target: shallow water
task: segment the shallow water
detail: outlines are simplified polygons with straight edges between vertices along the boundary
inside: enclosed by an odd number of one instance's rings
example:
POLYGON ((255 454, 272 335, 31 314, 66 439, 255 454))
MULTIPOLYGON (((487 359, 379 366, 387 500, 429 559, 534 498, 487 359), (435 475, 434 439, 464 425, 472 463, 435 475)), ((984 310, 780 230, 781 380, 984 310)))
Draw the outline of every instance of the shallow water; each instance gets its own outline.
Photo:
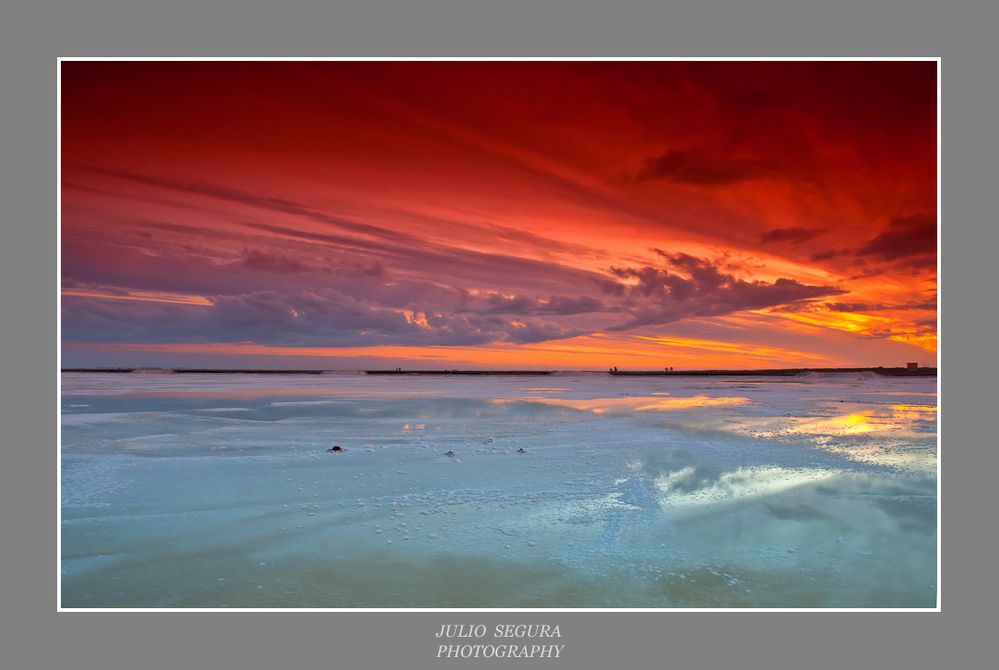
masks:
POLYGON ((612 377, 605 374, 559 374, 547 377, 390 377, 341 374, 316 376, 65 373, 62 402, 62 604, 66 607, 935 607, 936 599, 936 379, 889 378, 866 374, 773 378, 612 377), (325 453, 332 443, 344 446, 344 454, 325 453))

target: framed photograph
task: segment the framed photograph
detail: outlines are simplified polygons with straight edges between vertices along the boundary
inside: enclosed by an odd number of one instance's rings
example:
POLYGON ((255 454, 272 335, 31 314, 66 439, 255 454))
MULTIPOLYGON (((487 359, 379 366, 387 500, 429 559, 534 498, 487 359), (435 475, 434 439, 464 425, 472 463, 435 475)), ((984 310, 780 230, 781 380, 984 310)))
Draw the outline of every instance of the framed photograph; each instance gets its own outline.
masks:
MULTIPOLYGON (((377 611, 940 610, 938 367, 940 63, 938 58, 69 58, 59 64, 60 421, 59 452, 59 594, 61 610, 370 610, 377 611)), ((559 658, 566 645, 557 622, 496 626, 454 617, 434 627, 434 658, 559 658)))

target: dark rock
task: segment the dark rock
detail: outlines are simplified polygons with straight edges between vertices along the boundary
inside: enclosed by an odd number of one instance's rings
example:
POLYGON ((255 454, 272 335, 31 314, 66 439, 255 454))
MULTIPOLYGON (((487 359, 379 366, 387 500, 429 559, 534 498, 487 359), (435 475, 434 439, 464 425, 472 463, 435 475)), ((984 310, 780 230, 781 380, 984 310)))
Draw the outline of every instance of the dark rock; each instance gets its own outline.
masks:
POLYGON ((451 450, 447 451, 446 454, 444 454, 450 457, 455 457, 456 455, 456 453, 454 451, 451 450))
POLYGON ((345 451, 341 446, 337 445, 333 445, 330 449, 327 450, 327 453, 337 453, 345 451))
POLYGON ((517 452, 523 454, 528 452, 523 448, 519 448, 517 452))

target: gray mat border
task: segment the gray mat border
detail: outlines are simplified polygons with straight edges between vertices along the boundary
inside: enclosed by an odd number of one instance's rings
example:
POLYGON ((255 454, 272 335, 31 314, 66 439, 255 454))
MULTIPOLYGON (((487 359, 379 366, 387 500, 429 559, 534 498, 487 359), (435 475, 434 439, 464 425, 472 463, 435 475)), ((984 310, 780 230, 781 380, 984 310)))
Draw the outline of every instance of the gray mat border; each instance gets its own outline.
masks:
MULTIPOLYGON (((997 235, 990 204, 996 176, 996 51, 992 43, 997 11, 984 3, 870 2, 701 2, 678 8, 661 3, 525 2, 424 2, 343 4, 245 1, 147 3, 37 0, 0 9, 0 125, 0 254, 0 283, 3 293, 0 502, 4 535, 0 574, 0 660, 17 668, 331 667, 335 668, 462 667, 470 661, 433 662, 433 630, 445 622, 560 623, 567 647, 561 661, 541 661, 548 667, 702 668, 983 667, 994 631, 994 580, 988 574, 996 552, 994 485, 995 441, 986 425, 996 406, 990 383, 995 362, 987 347, 996 328, 994 256, 997 235), (943 535, 943 613, 478 613, 470 616, 444 613, 56 613, 55 595, 56 274, 55 269, 55 58, 73 55, 430 55, 941 56, 943 60, 943 217, 941 295, 944 291, 941 417, 946 508, 943 535)), ((482 668, 530 666, 524 661, 476 661, 482 668)))

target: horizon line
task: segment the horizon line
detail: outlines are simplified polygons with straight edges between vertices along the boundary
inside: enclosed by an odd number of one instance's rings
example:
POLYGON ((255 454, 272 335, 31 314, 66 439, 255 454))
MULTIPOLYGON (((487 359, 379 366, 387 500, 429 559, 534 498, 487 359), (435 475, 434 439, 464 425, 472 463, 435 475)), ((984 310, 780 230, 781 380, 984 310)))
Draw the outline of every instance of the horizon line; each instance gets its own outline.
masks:
POLYGON ((341 372, 382 375, 403 374, 472 374, 489 374, 493 375, 514 374, 551 374, 559 372, 596 373, 623 375, 673 376, 713 374, 717 375, 790 374, 813 372, 868 372, 922 374, 936 373, 938 367, 918 365, 912 366, 898 366, 789 367, 785 368, 737 368, 645 369, 633 368, 621 369, 614 367, 606 369, 584 368, 552 368, 534 369, 533 365, 525 369, 512 368, 504 369, 445 367, 395 368, 249 368, 227 367, 198 368, 194 367, 132 366, 109 366, 60 368, 61 373, 129 373, 140 372, 226 374, 250 373, 267 374, 320 374, 330 372, 341 372))

